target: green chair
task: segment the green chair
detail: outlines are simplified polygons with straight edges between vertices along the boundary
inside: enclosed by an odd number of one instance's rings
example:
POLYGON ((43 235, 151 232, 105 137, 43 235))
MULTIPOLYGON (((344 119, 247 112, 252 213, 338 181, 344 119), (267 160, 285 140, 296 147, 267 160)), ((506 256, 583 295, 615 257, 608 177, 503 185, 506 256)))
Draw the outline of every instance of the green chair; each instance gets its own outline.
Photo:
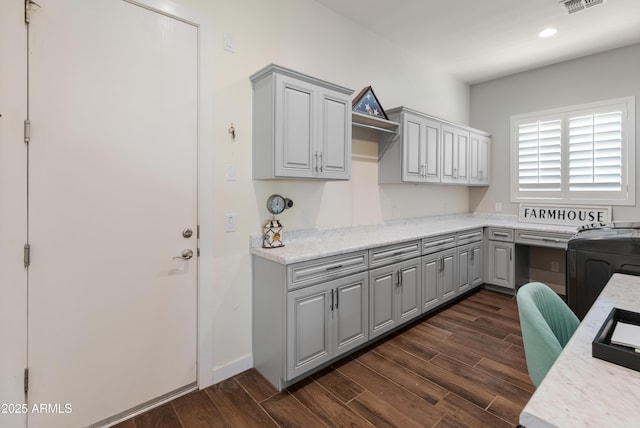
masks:
POLYGON ((579 320, 567 305, 554 291, 544 284, 539 282, 530 282, 519 288, 516 296, 528 372, 533 383, 537 388, 579 325, 579 320))

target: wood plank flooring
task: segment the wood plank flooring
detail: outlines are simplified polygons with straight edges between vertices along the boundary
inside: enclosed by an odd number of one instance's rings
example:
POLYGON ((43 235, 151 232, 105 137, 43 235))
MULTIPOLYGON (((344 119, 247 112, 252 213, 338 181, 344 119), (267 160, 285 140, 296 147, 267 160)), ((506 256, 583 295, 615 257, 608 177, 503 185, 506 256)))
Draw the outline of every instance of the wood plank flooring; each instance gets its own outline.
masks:
POLYGON ((483 289, 461 301, 388 337, 279 393, 254 368, 211 387, 187 395, 119 424, 117 428, 140 428, 155 427, 170 428, 231 427, 458 427, 514 427, 518 425, 518 416, 535 389, 527 373, 515 297, 483 289))

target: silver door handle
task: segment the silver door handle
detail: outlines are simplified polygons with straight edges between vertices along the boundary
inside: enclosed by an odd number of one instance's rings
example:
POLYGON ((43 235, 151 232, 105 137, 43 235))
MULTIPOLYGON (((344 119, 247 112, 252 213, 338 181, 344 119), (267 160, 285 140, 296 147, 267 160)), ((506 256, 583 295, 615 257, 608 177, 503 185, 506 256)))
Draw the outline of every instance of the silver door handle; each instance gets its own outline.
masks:
POLYGON ((193 251, 190 249, 186 249, 182 251, 181 256, 173 257, 173 259, 179 259, 188 260, 192 258, 193 256, 193 251))

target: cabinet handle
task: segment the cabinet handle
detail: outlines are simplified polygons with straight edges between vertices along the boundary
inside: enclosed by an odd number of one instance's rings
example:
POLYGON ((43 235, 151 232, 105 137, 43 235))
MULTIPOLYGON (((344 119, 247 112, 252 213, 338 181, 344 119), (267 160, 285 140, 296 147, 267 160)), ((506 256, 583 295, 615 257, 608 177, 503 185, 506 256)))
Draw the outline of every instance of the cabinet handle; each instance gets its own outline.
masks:
POLYGON ((510 262, 512 259, 512 251, 514 250, 510 249, 509 252, 510 258, 510 262))
POLYGON ((315 165, 314 164, 314 169, 317 173, 318 171, 318 152, 316 151, 314 155, 315 165))
POLYGON ((427 243, 428 247, 434 247, 450 243, 453 242, 449 239, 445 240, 441 240, 441 241, 427 243))
POLYGON ((509 237, 509 233, 504 232, 500 232, 496 231, 492 233, 494 234, 492 235, 496 236, 505 237, 509 237))
POLYGON ((323 152, 320 152, 319 157, 320 155, 320 171, 322 174, 323 170, 323 152))
POLYGON ((335 294, 335 308, 337 311, 339 304, 339 291, 336 287, 335 294))
POLYGON ((331 289, 331 299, 330 310, 333 311, 334 309, 334 291, 335 290, 331 289))
POLYGON ((474 259, 474 253, 475 253, 473 249, 471 249, 470 252, 470 260, 473 261, 474 259))
POLYGON ((337 264, 339 265, 330 266, 325 268, 326 271, 329 271, 339 269, 343 267, 343 264, 337 264))
POLYGON ((403 279, 402 278, 402 272, 400 269, 398 272, 398 286, 402 286, 403 279))

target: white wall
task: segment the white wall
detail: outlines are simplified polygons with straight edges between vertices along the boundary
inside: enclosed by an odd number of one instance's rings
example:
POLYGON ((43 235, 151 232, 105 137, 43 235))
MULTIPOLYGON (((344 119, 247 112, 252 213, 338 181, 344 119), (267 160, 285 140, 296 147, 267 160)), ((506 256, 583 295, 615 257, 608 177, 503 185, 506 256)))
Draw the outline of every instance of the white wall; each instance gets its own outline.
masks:
MULTIPOLYGON (((496 201, 502 203, 503 213, 518 214, 518 205, 509 203, 510 154, 509 125, 511 115, 538 111, 602 100, 631 96, 635 96, 640 100, 640 79, 637 74, 640 69, 640 44, 626 47, 490 81, 472 86, 470 90, 470 111, 471 125, 492 133, 491 162, 491 186, 487 188, 475 188, 470 190, 470 210, 476 212, 495 212, 496 201)), ((620 207, 613 207, 613 219, 618 220, 639 220, 640 210, 636 207, 620 207)), ((636 136, 640 135, 640 109, 636 108, 636 136)), ((640 153, 636 150, 636 171, 640 170, 640 153)))
POLYGON ((340 182, 322 182, 295 180, 253 181, 251 171, 251 87, 249 76, 271 62, 351 88, 356 92, 371 84, 385 109, 403 105, 462 124, 468 124, 469 86, 430 66, 427 59, 419 59, 388 43, 311 0, 237 0, 225 2, 213 2, 206 0, 179 0, 180 4, 200 11, 213 20, 215 51, 203 53, 214 57, 214 74, 203 78, 213 80, 214 140, 201 143, 214 145, 211 158, 215 174, 211 183, 201 183, 202 189, 214 199, 213 219, 206 219, 202 225, 213 224, 214 230, 203 234, 213 238, 214 282, 211 302, 204 303, 214 314, 214 325, 201 327, 212 332, 214 380, 218 381, 246 367, 251 362, 251 260, 249 250, 249 236, 259 234, 263 222, 267 219, 266 198, 273 193, 280 193, 294 200, 295 206, 280 217, 286 229, 327 228, 365 224, 426 215, 468 212, 468 189, 460 186, 377 185, 377 136, 373 132, 354 129, 352 180, 340 182), (224 216, 227 212, 237 215, 237 232, 223 232, 224 216), (223 50, 223 32, 233 33, 235 42, 235 54, 223 50), (235 167, 236 181, 224 181, 228 167, 235 167), (238 137, 233 142, 227 131, 232 122, 238 137))

